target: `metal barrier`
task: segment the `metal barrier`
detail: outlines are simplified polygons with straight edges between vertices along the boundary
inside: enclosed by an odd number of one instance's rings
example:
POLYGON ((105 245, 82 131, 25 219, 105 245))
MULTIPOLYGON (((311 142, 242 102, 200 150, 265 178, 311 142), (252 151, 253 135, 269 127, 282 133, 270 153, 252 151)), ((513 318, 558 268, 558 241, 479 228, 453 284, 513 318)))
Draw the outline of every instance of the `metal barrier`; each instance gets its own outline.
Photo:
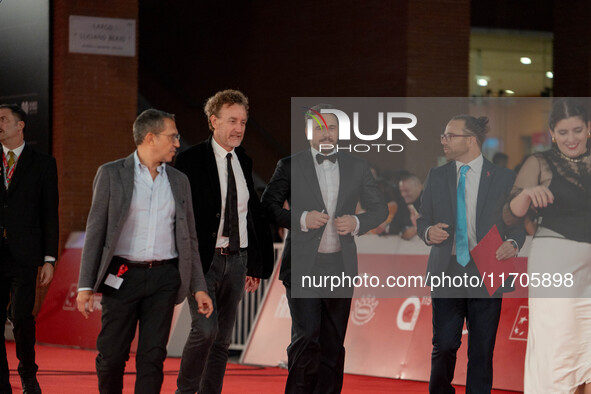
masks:
MULTIPOLYGON (((243 350, 248 338, 266 292, 269 286, 270 279, 262 280, 256 292, 252 293, 245 293, 242 300, 238 306, 238 309, 232 337, 232 341, 230 345, 230 349, 235 350, 243 350)), ((274 249, 275 263, 277 264, 280 259, 283 248, 283 243, 274 243, 274 249)))

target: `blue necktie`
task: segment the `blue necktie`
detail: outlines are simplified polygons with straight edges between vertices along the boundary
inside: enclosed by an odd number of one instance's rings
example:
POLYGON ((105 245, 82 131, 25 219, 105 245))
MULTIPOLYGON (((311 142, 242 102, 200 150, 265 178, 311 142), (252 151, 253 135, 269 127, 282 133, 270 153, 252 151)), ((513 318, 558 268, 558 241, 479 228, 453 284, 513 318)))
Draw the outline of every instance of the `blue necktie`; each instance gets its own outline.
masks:
POLYGON ((457 205, 456 228, 455 236, 456 238, 456 251, 458 263, 464 267, 467 265, 470 260, 467 227, 465 192, 465 185, 466 181, 465 174, 471 168, 467 165, 463 165, 460 169, 460 176, 457 189, 457 205))

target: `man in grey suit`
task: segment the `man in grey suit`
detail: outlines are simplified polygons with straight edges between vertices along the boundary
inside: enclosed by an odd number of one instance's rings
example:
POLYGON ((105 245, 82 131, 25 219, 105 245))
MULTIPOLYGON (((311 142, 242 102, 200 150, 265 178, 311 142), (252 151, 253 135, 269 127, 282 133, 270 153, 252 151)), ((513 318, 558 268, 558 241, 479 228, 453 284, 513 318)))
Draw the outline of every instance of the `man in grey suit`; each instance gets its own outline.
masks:
POLYGON ((139 338, 136 359, 136 376, 135 393, 159 393, 163 379, 163 363, 166 356, 166 347, 175 303, 179 303, 191 293, 197 301, 199 312, 209 317, 213 310, 212 302, 208 294, 198 250, 190 186, 186 175, 165 164, 172 160, 179 145, 180 137, 172 114, 150 109, 139 115, 133 126, 133 136, 138 150, 126 158, 105 164, 99 168, 93 184, 93 199, 87 222, 86 237, 82 255, 77 302, 79 311, 86 317, 93 311, 94 293, 102 292, 102 328, 97 340, 98 355, 96 361, 100 393, 122 393, 125 364, 129 357, 129 350, 139 321, 139 338))

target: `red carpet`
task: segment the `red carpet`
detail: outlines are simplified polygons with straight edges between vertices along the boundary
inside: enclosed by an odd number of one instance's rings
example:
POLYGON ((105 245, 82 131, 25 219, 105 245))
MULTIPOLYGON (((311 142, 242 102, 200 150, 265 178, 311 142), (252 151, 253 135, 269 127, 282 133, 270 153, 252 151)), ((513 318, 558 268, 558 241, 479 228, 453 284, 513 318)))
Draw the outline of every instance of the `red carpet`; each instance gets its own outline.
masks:
MULTIPOLYGON (((49 346, 37 345, 37 362, 39 366, 38 379, 45 394, 89 394, 98 392, 94 365, 95 351, 82 350, 49 346)), ((223 394, 253 394, 282 393, 288 371, 277 368, 254 367, 229 364, 224 383, 223 394)), ((391 393, 427 393, 427 383, 378 378, 355 375, 345 375, 343 394, 361 393, 366 394, 391 393)), ((168 358, 165 363, 165 375, 162 393, 174 393, 176 386, 176 379, 180 362, 180 358, 168 358)), ((11 369, 11 382, 14 393, 18 393, 21 388, 20 380, 16 371, 17 363, 14 342, 6 342, 9 365, 11 369)), ((135 361, 133 354, 129 361, 124 382, 124 393, 129 394, 133 393, 135 378, 135 361)), ((457 387, 456 392, 460 394, 465 392, 464 387, 457 387)), ((496 390, 492 393, 499 394, 512 392, 496 390)))

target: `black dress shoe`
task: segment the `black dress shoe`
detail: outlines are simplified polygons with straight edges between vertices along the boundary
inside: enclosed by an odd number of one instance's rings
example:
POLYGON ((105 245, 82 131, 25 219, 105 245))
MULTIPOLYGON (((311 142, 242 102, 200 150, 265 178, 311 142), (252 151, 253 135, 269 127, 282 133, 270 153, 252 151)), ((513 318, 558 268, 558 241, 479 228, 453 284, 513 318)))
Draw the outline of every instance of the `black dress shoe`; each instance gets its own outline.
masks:
POLYGON ((12 394, 12 390, 10 384, 8 383, 4 384, 0 384, 0 394, 12 394))
POLYGON ((42 394, 42 392, 36 377, 31 377, 25 378, 21 377, 21 381, 23 390, 23 394, 42 394))

